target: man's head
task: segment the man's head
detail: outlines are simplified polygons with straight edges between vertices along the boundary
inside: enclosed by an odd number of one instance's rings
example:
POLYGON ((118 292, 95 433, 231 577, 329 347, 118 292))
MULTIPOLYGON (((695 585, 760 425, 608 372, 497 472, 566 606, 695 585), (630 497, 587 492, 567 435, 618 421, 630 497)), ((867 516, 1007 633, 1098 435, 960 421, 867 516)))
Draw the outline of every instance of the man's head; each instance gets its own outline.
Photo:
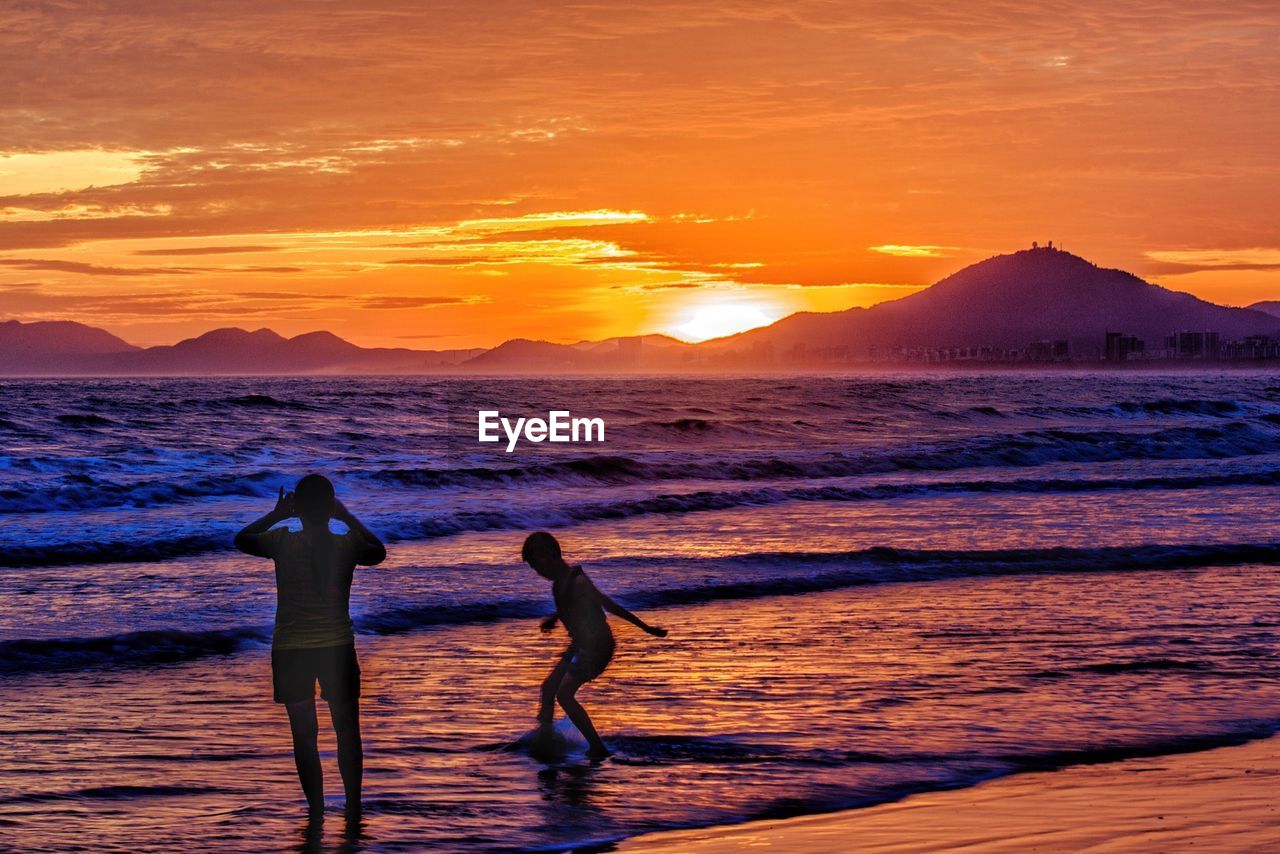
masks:
POLYGON ((310 474, 303 477, 295 487, 294 498, 297 515, 304 523, 326 527, 332 514, 335 497, 334 485, 325 477, 317 474, 310 474))
POLYGON ((551 579, 555 577, 554 568, 563 563, 561 548, 557 540, 550 534, 544 531, 540 531, 530 534, 525 540, 522 550, 522 559, 532 567, 541 576, 551 579))

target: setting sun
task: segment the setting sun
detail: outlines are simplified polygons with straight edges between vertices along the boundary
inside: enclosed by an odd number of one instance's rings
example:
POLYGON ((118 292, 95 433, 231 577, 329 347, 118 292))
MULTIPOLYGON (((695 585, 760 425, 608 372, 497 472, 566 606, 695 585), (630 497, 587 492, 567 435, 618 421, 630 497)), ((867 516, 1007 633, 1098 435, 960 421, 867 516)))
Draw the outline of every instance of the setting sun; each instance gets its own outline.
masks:
POLYGON ((735 334, 772 323, 780 317, 779 313, 765 310, 758 306, 746 304, 719 304, 700 307, 695 310, 688 320, 673 330, 677 335, 686 340, 697 342, 735 334))

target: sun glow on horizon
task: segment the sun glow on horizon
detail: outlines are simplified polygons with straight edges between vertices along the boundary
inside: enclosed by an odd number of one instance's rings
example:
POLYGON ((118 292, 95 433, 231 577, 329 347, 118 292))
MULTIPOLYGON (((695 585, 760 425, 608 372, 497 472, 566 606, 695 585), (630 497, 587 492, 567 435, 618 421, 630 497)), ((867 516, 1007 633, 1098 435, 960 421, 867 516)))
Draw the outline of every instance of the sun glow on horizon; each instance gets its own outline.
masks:
POLYGON ((732 335, 770 324, 776 321, 781 315, 775 311, 765 309, 758 305, 738 303, 727 303, 701 306, 693 311, 686 321, 672 329, 673 334, 682 339, 695 343, 721 337, 732 335))

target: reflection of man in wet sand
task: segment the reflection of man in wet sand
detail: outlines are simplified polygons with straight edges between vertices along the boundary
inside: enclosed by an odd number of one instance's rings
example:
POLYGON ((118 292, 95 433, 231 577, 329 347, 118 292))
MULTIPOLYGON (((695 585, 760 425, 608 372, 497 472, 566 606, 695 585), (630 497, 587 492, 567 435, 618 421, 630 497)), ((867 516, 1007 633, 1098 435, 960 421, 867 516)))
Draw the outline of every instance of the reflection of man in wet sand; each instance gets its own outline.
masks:
POLYGON ((543 684, 538 721, 543 734, 550 729, 556 700, 589 744, 588 757, 601 758, 610 755, 585 710, 575 697, 576 691, 584 684, 598 677, 610 663, 614 650, 614 639, 605 616, 605 610, 630 622, 651 635, 664 638, 668 631, 649 625, 596 588, 580 566, 569 566, 563 559, 558 541, 547 532, 537 532, 528 536, 523 546, 522 557, 538 574, 552 582, 556 612, 543 621, 541 627, 544 632, 551 632, 558 620, 563 623, 571 638, 570 645, 543 684))
POLYGON ((339 501, 329 480, 317 474, 301 478, 294 493, 281 492, 275 508, 237 533, 234 546, 247 554, 274 559, 277 589, 277 605, 272 648, 274 700, 286 706, 291 726, 296 768, 312 814, 321 815, 324 807, 322 770, 317 745, 318 728, 314 687, 319 681, 322 698, 327 701, 336 735, 339 767, 345 788, 347 812, 355 814, 360 810, 363 758, 359 721, 360 676, 349 609, 349 598, 355 565, 375 566, 386 558, 385 546, 339 501), (296 515, 303 528, 297 532, 272 526, 296 515), (328 529, 331 517, 350 528, 347 534, 334 534, 328 529))

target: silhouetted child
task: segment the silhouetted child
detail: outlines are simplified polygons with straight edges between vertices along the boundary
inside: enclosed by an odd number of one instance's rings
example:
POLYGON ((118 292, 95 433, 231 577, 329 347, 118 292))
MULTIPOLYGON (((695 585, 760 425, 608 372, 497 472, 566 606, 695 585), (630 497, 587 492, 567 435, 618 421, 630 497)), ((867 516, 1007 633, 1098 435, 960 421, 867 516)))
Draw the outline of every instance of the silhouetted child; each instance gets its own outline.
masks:
POLYGON ((666 637, 666 630, 649 625, 596 588, 580 566, 570 566, 564 561, 558 541, 549 533, 537 532, 528 536, 523 545, 522 558, 541 576, 551 581, 556 612, 542 621, 542 632, 552 632, 557 621, 563 623, 572 641, 542 685, 538 723, 544 732, 551 728, 556 700, 589 744, 588 757, 601 758, 610 755, 586 711, 574 696, 580 687, 603 673, 613 657, 615 642, 604 612, 608 612, 627 620, 652 636, 666 637))

